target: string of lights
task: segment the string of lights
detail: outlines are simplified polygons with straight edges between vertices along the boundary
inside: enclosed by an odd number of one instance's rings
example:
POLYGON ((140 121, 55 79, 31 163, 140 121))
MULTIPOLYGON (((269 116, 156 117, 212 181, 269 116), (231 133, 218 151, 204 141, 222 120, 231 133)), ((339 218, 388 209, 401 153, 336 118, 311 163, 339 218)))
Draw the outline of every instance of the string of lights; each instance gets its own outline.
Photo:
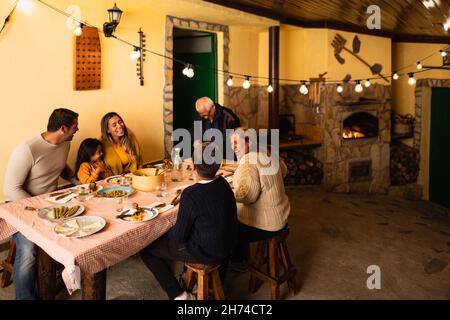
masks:
MULTIPOLYGON (((249 89, 251 85, 250 80, 256 80, 256 84, 263 81, 267 84, 267 89, 269 93, 273 92, 272 81, 277 81, 285 83, 300 83, 299 91, 304 95, 308 94, 308 89, 307 85, 313 83, 311 81, 300 79, 273 78, 256 75, 249 75, 236 72, 226 71, 217 68, 215 69, 206 68, 181 60, 141 47, 119 37, 112 35, 111 37, 119 41, 132 47, 134 51, 129 55, 134 59, 138 59, 142 51, 167 59, 185 66, 182 72, 186 77, 191 78, 195 75, 194 70, 199 70, 213 72, 220 74, 227 78, 226 84, 231 87, 235 78, 244 80, 242 84, 244 89, 249 89)), ((416 82, 414 74, 425 72, 431 70, 430 68, 424 68, 422 62, 427 60, 438 53, 444 58, 447 54, 448 45, 437 51, 419 60, 416 65, 418 71, 400 72, 413 66, 412 64, 397 69, 391 74, 383 74, 366 78, 364 84, 366 88, 370 87, 372 81, 381 79, 384 77, 389 78, 395 81, 401 77, 407 75, 409 84, 413 86, 416 82)), ((42 0, 37 0, 38 2, 59 13, 78 22, 79 26, 74 29, 74 34, 78 36, 82 34, 82 28, 85 26, 96 28, 103 34, 102 30, 91 24, 76 17, 71 14, 61 10, 42 0)), ((323 83, 336 84, 337 92, 342 92, 345 81, 341 80, 325 79, 323 83)), ((363 79, 354 79, 355 87, 355 91, 360 92, 364 91, 361 83, 363 79)), ((17 5, 20 0, 17 0, 14 6, 13 11, 17 5)))

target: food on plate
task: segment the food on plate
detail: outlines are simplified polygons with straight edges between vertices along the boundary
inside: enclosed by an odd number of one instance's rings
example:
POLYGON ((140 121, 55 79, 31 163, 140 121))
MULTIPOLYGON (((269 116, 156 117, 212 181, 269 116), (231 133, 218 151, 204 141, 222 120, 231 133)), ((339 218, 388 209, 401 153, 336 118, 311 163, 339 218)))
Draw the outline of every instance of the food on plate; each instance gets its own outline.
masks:
POLYGON ((113 191, 105 192, 104 195, 105 197, 112 198, 121 197, 127 195, 127 192, 123 190, 111 190, 113 191))
POLYGON ((133 221, 143 221, 144 218, 146 214, 145 209, 139 207, 138 203, 134 203, 133 202, 132 207, 135 211, 131 216, 132 217, 127 217, 133 221))
POLYGON ((102 227, 104 225, 98 221, 96 221, 96 222, 88 224, 86 224, 83 226, 83 230, 98 229, 102 227))
POLYGON ((79 210, 80 206, 74 206, 70 207, 64 206, 60 206, 62 207, 56 207, 51 209, 50 213, 50 217, 54 219, 61 219, 69 217, 73 215, 79 210))
POLYGON ((73 234, 79 230, 79 226, 76 220, 70 220, 63 224, 55 226, 55 230, 56 232, 65 236, 69 236, 73 234))

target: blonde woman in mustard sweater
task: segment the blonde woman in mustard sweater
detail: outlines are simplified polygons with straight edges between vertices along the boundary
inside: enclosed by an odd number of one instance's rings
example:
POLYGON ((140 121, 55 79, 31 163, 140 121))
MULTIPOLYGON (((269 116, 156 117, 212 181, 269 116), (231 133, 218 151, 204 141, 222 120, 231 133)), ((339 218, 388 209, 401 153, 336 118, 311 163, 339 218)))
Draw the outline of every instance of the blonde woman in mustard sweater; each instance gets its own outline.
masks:
POLYGON ((104 160, 106 164, 111 170, 114 175, 121 174, 129 172, 133 172, 140 168, 142 164, 141 152, 139 144, 134 134, 126 126, 122 118, 116 112, 111 112, 102 117, 101 124, 101 138, 104 149, 104 160))
POLYGON ((256 145, 252 145, 253 139, 249 139, 249 131, 244 128, 237 128, 231 136, 231 140, 232 148, 236 155, 238 160, 238 165, 233 178, 234 191, 237 204, 239 224, 239 241, 237 246, 233 253, 233 262, 241 262, 247 258, 248 246, 249 243, 266 239, 271 238, 287 226, 287 222, 290 211, 290 204, 287 196, 285 192, 283 177, 286 173, 287 169, 284 163, 279 159, 264 152, 258 152, 256 145))

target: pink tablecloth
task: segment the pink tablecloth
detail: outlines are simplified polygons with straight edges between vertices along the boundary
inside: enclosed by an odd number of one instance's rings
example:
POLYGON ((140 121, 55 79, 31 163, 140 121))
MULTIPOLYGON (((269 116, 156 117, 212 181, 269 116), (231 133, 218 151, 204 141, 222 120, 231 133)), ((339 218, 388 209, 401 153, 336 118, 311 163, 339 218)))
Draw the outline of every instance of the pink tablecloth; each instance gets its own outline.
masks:
MULTIPOLYGON (((45 194, 16 202, 0 205, 0 239, 6 238, 19 230, 23 235, 43 249, 52 258, 64 265, 63 279, 70 294, 80 288, 79 272, 91 274, 96 273, 121 261, 137 253, 163 234, 175 223, 178 210, 178 206, 146 222, 136 223, 123 221, 115 218, 117 214, 115 200, 100 198, 94 198, 82 203, 86 208, 85 215, 93 215, 103 217, 107 223, 104 229, 97 233, 87 237, 79 238, 67 238, 57 235, 54 231, 55 223, 38 217, 37 212, 24 210, 25 206, 31 206, 37 208, 43 208, 53 204, 44 200, 45 194)), ((169 203, 174 196, 174 190, 194 182, 187 180, 176 183, 170 182, 166 197, 156 197, 156 192, 143 192, 137 191, 129 197, 128 203, 136 202, 142 205, 149 204, 159 201, 169 203)))

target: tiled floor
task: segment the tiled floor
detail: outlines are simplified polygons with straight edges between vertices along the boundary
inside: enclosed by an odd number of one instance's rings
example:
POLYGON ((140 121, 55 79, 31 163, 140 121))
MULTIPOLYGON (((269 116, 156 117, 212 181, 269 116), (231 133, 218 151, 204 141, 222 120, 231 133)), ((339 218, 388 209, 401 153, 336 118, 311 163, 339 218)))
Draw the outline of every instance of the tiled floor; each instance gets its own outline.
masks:
MULTIPOLYGON (((411 201, 384 196, 337 194, 324 192, 317 188, 292 187, 287 190, 293 207, 289 223, 291 230, 288 242, 291 257, 299 272, 299 278, 302 285, 300 293, 287 299, 450 299, 450 216, 446 210, 424 201, 411 201), (368 290, 367 285, 367 268, 372 265, 380 266, 381 274, 381 290, 368 290)), ((107 299, 166 299, 164 292, 160 289, 153 276, 145 267, 138 257, 134 256, 108 270, 107 299)), ((226 295, 231 299, 270 299, 270 289, 264 285, 256 294, 248 295, 248 274, 235 273, 230 271, 225 286, 226 295)), ((0 289, 0 299, 13 299, 15 289, 11 286, 5 289, 0 289)), ((58 299, 80 299, 79 291, 70 296, 63 292, 58 295, 58 299)), ((286 296, 287 288, 283 285, 282 295, 286 296)))

